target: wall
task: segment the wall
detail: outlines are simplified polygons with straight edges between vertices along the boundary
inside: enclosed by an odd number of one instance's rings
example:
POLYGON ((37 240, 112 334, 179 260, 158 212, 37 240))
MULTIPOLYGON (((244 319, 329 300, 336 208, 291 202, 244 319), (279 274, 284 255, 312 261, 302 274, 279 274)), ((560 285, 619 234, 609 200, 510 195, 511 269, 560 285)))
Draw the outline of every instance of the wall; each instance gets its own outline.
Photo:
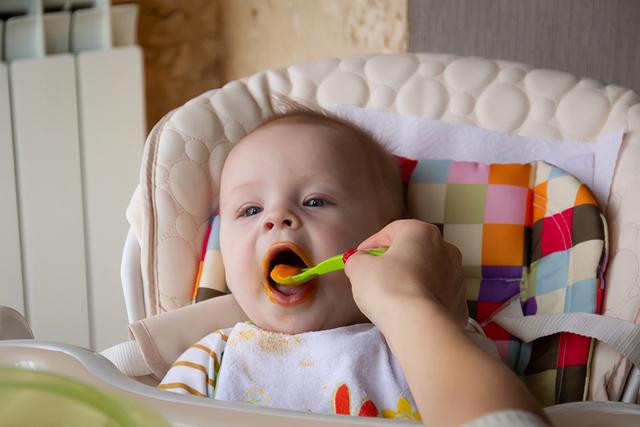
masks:
MULTIPOLYGON (((220 86, 226 82, 271 67, 279 67, 304 61, 334 56, 344 56, 380 52, 406 51, 408 43, 407 18, 407 0, 194 0, 184 1, 162 0, 139 0, 140 11, 139 30, 139 43, 144 49, 148 130, 167 112, 203 92, 220 86)), ((113 3, 125 3, 131 0, 114 0, 113 3)))
MULTIPOLYGON (((140 9, 138 39, 144 50, 147 117, 147 127, 149 131, 163 115, 206 90, 220 86, 223 82, 221 67, 223 48, 220 30, 220 2, 216 0, 191 0, 185 1, 163 0, 138 0, 140 9)), ((113 1, 117 3, 126 1, 113 1)))
POLYGON ((222 37, 225 48, 225 56, 222 62, 222 71, 225 80, 236 79, 266 68, 285 66, 294 63, 335 56, 347 56, 370 53, 406 51, 408 42, 407 19, 407 0, 305 0, 221 0, 221 15, 222 37))
POLYGON ((473 55, 528 63, 536 67, 562 70, 640 91, 640 0, 465 0, 410 0, 409 5, 410 27, 410 50, 454 53, 462 55, 473 55))

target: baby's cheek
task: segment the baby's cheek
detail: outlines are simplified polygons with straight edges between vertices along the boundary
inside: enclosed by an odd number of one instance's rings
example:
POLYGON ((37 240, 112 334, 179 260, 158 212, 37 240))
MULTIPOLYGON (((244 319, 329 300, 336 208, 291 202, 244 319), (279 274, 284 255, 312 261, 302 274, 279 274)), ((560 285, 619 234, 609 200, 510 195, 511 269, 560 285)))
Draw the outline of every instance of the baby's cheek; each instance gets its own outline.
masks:
POLYGON ((333 236, 333 240, 337 243, 339 242, 343 251, 350 247, 357 246, 362 241, 374 233, 378 230, 371 226, 369 218, 363 217, 353 217, 345 215, 343 219, 332 227, 332 229, 326 231, 326 235, 333 236))

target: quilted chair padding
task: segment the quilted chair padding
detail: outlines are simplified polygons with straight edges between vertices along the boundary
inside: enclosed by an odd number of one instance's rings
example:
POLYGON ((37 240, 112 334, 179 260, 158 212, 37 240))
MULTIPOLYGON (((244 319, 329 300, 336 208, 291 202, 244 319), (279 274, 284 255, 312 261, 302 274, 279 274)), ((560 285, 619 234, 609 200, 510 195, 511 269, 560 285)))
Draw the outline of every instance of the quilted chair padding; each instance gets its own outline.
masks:
MULTIPOLYGON (((153 129, 146 143, 139 183, 127 213, 141 249, 141 266, 147 317, 189 304, 208 218, 217 206, 217 195, 221 166, 232 145, 254 129, 271 113, 271 95, 281 94, 331 110, 339 103, 437 119, 532 137, 560 140, 592 140, 622 127, 627 130, 614 176, 606 214, 609 225, 610 253, 604 314, 631 321, 638 321, 640 301, 640 167, 640 97, 632 91, 557 71, 538 69, 520 63, 444 54, 407 53, 332 59, 292 66, 278 70, 267 70, 204 93, 166 115, 153 129)), ((604 347, 593 359, 594 370, 601 364, 609 374, 592 397, 606 398, 607 390, 619 389, 630 367, 629 363, 604 347)))

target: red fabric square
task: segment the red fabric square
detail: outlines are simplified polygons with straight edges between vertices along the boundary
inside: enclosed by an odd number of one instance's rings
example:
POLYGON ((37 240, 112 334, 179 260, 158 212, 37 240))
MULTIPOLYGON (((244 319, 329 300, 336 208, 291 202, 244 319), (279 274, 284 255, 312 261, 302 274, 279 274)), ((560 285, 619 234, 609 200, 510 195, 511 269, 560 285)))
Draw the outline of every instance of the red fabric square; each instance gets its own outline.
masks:
POLYGON ((587 337, 582 336, 569 333, 561 333, 560 336, 558 350, 558 368, 562 368, 567 366, 586 365, 588 361, 589 351, 591 343, 591 339, 587 337))
POLYGON ((208 223, 204 238, 202 243, 200 260, 203 261, 205 257, 207 250, 208 243, 212 228, 213 218, 213 216, 208 223))
POLYGON ((414 160, 399 156, 395 155, 393 156, 400 171, 403 183, 407 183, 409 182, 413 172, 416 167, 418 162, 414 160))
MULTIPOLYGON (((485 320, 489 318, 500 308, 504 305, 504 302, 490 302, 478 301, 476 305, 476 320, 482 324, 485 320)), ((508 332, 494 322, 490 322, 487 324, 482 326, 487 336, 493 340, 509 340, 513 338, 508 332)))
POLYGON ((498 341, 507 341, 513 339, 512 335, 507 331, 497 324, 493 322, 491 322, 486 325, 482 327, 485 333, 491 340, 498 341))
POLYGON ((478 301, 476 307, 476 320, 480 323, 484 322, 487 319, 497 310, 504 305, 504 302, 490 302, 478 301))
POLYGON ((560 213, 543 219, 541 242, 541 256, 543 257, 551 253, 567 250, 572 247, 572 231, 573 207, 560 213))

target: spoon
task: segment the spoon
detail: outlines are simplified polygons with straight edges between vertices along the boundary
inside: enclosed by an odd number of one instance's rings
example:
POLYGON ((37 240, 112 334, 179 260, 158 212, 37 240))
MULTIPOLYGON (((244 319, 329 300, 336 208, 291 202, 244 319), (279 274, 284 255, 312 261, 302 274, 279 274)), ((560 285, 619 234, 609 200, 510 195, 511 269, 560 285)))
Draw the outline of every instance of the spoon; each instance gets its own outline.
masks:
MULTIPOLYGON (((288 286, 296 286, 308 281, 315 277, 339 270, 343 269, 346 261, 356 250, 353 247, 345 252, 332 257, 325 260, 312 267, 302 268, 285 264, 278 264, 271 271, 270 276, 276 283, 288 286)), ((383 254, 387 250, 382 248, 380 249, 374 249, 366 250, 369 254, 378 256, 383 254)))

